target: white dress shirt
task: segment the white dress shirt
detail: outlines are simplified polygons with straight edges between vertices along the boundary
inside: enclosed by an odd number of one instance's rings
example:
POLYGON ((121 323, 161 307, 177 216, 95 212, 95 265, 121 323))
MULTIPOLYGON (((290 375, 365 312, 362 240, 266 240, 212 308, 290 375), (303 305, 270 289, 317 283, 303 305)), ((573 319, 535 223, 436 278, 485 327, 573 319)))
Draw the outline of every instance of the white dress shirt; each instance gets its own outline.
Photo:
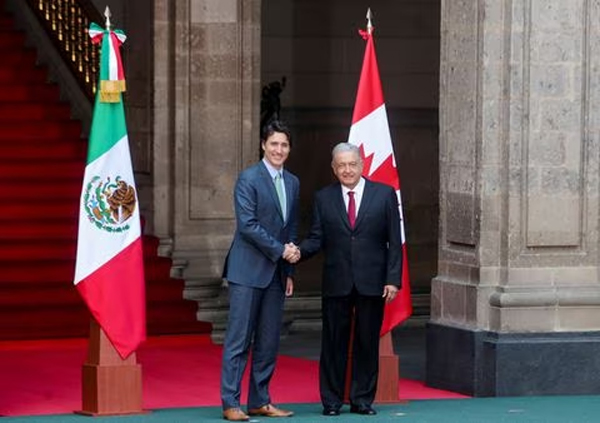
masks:
POLYGON ((363 195, 365 185, 365 181, 363 177, 361 177, 357 185, 351 191, 347 186, 341 185, 342 189, 342 193, 345 206, 346 212, 348 211, 349 197, 347 192, 352 191, 356 194, 354 194, 356 209, 356 216, 358 216, 360 206, 363 195))

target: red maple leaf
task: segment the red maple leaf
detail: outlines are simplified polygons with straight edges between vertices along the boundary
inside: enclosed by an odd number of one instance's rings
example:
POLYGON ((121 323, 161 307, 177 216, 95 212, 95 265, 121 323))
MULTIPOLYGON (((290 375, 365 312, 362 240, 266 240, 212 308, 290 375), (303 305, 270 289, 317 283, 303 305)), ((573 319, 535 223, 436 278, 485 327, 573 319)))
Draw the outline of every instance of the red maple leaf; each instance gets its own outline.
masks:
POLYGON ((363 170, 362 174, 364 177, 368 177, 370 172, 370 170, 374 156, 374 153, 373 153, 367 157, 365 154, 364 147, 364 143, 361 143, 359 147, 360 153, 363 163, 363 170))
MULTIPOLYGON (((382 164, 371 174, 369 178, 373 181, 380 182, 392 186, 396 190, 400 189, 399 179, 396 166, 395 166, 392 154, 390 154, 382 164)), ((371 163, 369 163, 370 168, 371 163)), ((372 161, 372 155, 371 158, 372 161)))

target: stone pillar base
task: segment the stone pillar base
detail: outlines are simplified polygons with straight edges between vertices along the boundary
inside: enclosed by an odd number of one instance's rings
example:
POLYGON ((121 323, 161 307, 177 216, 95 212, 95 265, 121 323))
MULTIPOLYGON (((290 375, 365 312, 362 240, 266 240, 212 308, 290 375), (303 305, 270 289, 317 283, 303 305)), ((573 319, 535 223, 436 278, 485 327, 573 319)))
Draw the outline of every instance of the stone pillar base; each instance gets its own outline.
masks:
POLYGON ((427 365, 426 384, 431 387, 449 390, 478 397, 544 395, 587 394, 600 394, 600 332, 518 333, 499 333, 459 328, 430 323, 427 326, 427 365))

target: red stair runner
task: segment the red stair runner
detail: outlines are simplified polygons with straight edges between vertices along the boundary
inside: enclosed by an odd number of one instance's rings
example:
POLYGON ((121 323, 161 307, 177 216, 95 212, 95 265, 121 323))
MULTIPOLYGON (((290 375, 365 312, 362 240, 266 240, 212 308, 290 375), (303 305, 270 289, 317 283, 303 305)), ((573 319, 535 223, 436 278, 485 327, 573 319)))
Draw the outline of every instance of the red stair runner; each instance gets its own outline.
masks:
MULTIPOLYGON (((81 124, 70 119, 69 105, 59 102, 59 88, 47 82, 47 71, 35 65, 36 53, 24 46, 25 35, 14 29, 10 17, 0 12, 0 161, 0 340, 88 336, 90 315, 72 283, 74 272, 79 198, 84 169, 87 144, 81 137, 81 124)), ((208 333, 210 324, 195 321, 196 303, 182 299, 183 281, 170 278, 171 260, 157 256, 158 239, 144 235, 145 270, 147 282, 147 310, 149 334, 208 333)))

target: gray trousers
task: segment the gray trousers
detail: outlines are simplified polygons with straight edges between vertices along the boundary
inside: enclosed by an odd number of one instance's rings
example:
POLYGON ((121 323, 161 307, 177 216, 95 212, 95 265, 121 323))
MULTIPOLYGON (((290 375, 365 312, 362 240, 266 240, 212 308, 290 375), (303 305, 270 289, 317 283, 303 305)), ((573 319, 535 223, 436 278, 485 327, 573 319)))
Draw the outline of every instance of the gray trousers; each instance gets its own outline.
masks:
POLYGON ((276 276, 267 287, 263 289, 249 287, 233 283, 229 283, 229 299, 230 305, 227 329, 223 349, 223 357, 221 379, 221 396, 223 409, 240 406, 241 386, 242 377, 248 360, 248 354, 252 351, 248 398, 248 408, 257 408, 271 402, 269 391, 269 383, 274 372, 279 345, 281 327, 285 295, 283 285, 280 279, 276 276))

